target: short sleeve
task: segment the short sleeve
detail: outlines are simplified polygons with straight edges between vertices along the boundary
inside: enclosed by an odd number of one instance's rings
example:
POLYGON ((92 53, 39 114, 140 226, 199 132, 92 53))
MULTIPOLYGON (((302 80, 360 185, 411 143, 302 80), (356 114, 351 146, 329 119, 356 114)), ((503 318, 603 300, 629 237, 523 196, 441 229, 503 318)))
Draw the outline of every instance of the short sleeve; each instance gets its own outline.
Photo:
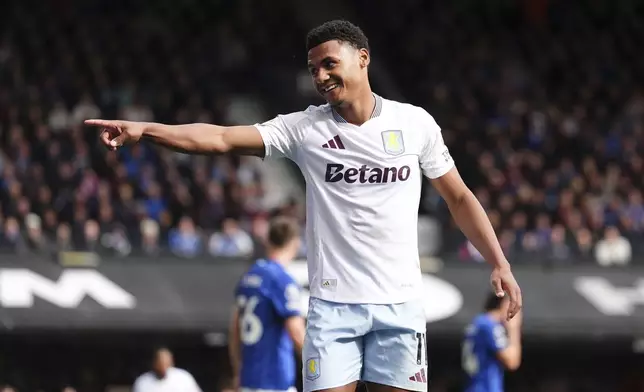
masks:
POLYGON ((296 152, 301 143, 303 122, 310 114, 310 109, 306 111, 292 113, 284 115, 279 115, 270 120, 260 124, 255 124, 263 140, 265 148, 265 158, 288 158, 295 161, 296 152))
POLYGON ((508 339, 507 332, 504 326, 500 324, 491 325, 484 329, 484 333, 486 334, 485 339, 488 345, 491 349, 495 353, 507 348, 508 344, 508 339))
POLYGON ((300 310, 300 301, 301 295, 299 286, 290 278, 285 277, 282 279, 278 280, 274 286, 274 289, 271 296, 271 300, 275 309, 279 316, 286 319, 293 316, 297 316, 301 315, 300 310))
POLYGON ((455 165, 447 147, 444 142, 440 128, 432 116, 424 110, 421 109, 420 120, 422 131, 425 136, 424 145, 420 153, 419 159, 421 168, 425 176, 431 179, 438 178, 450 171, 455 165))

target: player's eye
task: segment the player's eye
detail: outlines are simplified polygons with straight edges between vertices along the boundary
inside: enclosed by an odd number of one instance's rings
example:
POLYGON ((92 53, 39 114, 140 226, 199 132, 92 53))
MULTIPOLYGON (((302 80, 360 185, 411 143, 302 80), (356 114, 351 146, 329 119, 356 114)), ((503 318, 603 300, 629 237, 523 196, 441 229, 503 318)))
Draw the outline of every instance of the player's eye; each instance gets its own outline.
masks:
POLYGON ((328 61, 324 63, 324 67, 327 69, 331 69, 335 67, 338 64, 334 61, 328 61))

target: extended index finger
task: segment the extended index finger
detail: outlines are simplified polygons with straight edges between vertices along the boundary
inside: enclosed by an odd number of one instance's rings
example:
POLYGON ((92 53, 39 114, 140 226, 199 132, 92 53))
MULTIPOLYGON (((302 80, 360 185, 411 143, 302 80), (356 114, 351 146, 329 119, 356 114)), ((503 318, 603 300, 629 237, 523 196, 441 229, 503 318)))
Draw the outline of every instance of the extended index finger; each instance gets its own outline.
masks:
POLYGON ((84 124, 89 125, 101 127, 114 128, 118 128, 119 126, 118 122, 116 121, 107 120, 99 119, 89 119, 84 121, 84 124))

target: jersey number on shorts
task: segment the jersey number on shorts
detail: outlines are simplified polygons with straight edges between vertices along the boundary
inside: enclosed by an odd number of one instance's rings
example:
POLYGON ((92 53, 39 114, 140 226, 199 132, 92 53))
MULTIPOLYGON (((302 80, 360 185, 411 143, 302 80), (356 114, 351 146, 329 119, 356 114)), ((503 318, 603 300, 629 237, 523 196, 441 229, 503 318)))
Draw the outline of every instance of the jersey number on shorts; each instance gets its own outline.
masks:
POLYGON ((478 373, 479 367, 479 362, 473 351, 473 347, 474 345, 472 341, 466 340, 462 345, 462 366, 464 370, 468 375, 472 376, 478 373))
POLYGON ((240 308, 241 313, 240 318, 240 334, 241 340, 244 345, 254 345, 260 340, 263 334, 263 327, 261 319, 254 313, 256 307, 259 301, 257 297, 246 298, 245 296, 238 296, 238 305, 240 308))

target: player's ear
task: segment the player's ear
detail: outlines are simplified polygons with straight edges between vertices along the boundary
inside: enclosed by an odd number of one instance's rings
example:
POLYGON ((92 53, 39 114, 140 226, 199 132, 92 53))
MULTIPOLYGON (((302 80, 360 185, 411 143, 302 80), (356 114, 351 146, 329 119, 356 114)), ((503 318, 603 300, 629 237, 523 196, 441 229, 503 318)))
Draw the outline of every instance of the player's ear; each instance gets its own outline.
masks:
POLYGON ((360 64, 361 68, 367 68, 370 63, 370 55, 367 49, 363 48, 359 50, 359 54, 360 64))

